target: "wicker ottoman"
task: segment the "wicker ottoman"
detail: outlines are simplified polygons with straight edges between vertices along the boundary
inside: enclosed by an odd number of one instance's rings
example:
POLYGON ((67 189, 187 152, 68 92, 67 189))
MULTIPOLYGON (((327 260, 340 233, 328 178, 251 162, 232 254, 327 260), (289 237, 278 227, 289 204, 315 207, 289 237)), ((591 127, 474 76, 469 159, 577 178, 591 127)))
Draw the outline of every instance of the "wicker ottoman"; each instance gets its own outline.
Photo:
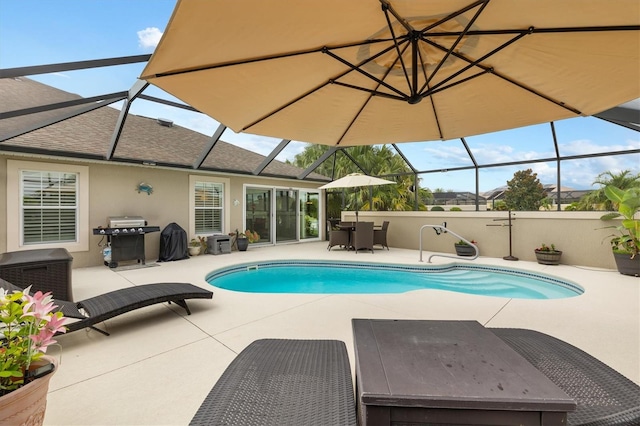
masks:
POLYGON ((356 415, 351 372, 348 356, 344 342, 333 340, 306 340, 262 339, 252 343, 238 355, 225 371, 202 404, 190 424, 195 425, 273 425, 281 426, 290 425, 301 426, 320 425, 325 426, 356 425, 356 415))

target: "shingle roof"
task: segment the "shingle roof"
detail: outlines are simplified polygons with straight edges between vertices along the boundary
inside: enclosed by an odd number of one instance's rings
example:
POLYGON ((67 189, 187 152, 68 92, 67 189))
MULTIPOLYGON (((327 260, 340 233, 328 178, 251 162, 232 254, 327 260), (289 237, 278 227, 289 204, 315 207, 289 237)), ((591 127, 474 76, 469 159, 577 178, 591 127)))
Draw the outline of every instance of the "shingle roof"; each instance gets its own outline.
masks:
MULTIPOLYGON (((0 142, 0 150, 27 152, 42 152, 72 157, 106 158, 120 111, 114 108, 106 106, 0 142)), ((156 119, 139 116, 129 113, 112 160, 135 162, 151 161, 159 164, 180 167, 191 167, 209 143, 210 137, 174 124, 170 127, 160 125, 156 119)), ((79 99, 81 97, 26 78, 25 77, 0 79, 0 113, 79 99)), ((249 174, 265 160, 264 156, 226 142, 219 140, 202 164, 201 169, 249 174)), ((19 116, 0 120, 0 139, 58 116, 83 110, 87 106, 81 105, 19 116)), ((263 170, 262 175, 295 178, 301 174, 303 169, 275 160, 263 170)), ((312 172, 307 178, 314 180, 329 181, 327 177, 312 172)))

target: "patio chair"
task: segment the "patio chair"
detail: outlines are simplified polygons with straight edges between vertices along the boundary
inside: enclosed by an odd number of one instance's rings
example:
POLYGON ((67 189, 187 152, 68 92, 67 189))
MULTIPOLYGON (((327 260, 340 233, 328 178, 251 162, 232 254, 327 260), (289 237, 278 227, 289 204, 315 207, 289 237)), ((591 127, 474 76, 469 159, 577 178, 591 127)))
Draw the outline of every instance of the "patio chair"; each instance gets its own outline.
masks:
POLYGON ((331 222, 327 219, 327 231, 329 235, 329 241, 328 245, 327 250, 331 250, 333 246, 348 247, 349 245, 349 230, 336 230, 332 228, 331 222))
POLYGON ((374 229, 374 240, 373 245, 380 245, 384 248, 386 247, 388 251, 389 249, 387 242, 387 232, 389 225, 389 221, 383 221, 383 223, 381 229, 374 229))
MULTIPOLYGON (((90 328, 108 336, 109 333, 95 327, 97 323, 143 307, 165 302, 173 302, 185 309, 189 316, 191 313, 185 300, 197 298, 210 299, 214 296, 212 292, 188 283, 154 283, 119 289, 101 295, 76 302, 54 299, 54 303, 58 306, 57 310, 63 312, 64 316, 70 318, 79 320, 66 325, 68 333, 86 328, 90 328)), ((10 291, 22 291, 23 289, 4 280, 0 279, 0 287, 10 291)))
POLYGON ((260 339, 250 344, 232 361, 206 397, 189 425, 272 425, 276 426, 289 425, 333 425, 356 426, 356 412, 350 363, 344 341, 331 340, 260 339))
POLYGON ((537 368, 568 395, 576 401, 577 407, 576 411, 568 413, 568 425, 598 426, 629 425, 640 425, 640 387, 613 369, 585 352, 559 339, 533 330, 500 328, 489 329, 537 368))
POLYGON ((353 241, 352 245, 356 251, 363 249, 370 250, 373 254, 374 235, 373 226, 373 222, 357 222, 353 234, 353 241))

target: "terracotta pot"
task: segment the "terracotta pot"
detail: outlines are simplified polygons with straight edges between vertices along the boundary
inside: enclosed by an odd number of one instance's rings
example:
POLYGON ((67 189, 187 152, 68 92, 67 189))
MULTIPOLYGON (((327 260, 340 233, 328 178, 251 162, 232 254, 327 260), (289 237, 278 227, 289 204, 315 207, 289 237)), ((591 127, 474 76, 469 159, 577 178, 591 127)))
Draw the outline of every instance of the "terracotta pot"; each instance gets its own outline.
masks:
POLYGON ((535 250, 536 260, 537 258, 538 263, 548 265, 557 265, 560 263, 560 259, 563 251, 556 251, 552 252, 548 251, 541 251, 535 250))
POLYGON ((640 276, 640 256, 636 256, 633 260, 629 254, 613 253, 616 263, 618 271, 622 274, 627 275, 636 276, 640 276))
POLYGON ((24 386, 6 395, 0 397, 0 425, 13 425, 36 426, 42 425, 44 420, 46 405, 46 399, 50 380, 54 373, 57 366, 55 359, 48 357, 44 357, 40 360, 44 360, 54 365, 54 370, 50 373, 40 378, 36 379, 24 386))

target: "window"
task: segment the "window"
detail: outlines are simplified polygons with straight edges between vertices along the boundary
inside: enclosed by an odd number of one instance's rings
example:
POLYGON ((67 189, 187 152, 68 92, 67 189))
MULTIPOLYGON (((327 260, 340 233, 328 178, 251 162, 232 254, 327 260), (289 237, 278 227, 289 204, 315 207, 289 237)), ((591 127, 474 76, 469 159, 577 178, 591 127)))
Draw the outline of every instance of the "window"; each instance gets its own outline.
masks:
POLYGON ((12 160, 7 159, 7 252, 28 249, 65 248, 70 252, 88 251, 90 231, 89 226, 89 167, 70 164, 12 160))
POLYGON ((195 234, 201 235, 206 234, 218 234, 223 232, 223 208, 224 202, 223 185, 219 183, 199 181, 196 181, 194 186, 195 198, 194 212, 195 216, 194 220, 195 230, 195 234))
POLYGON ((205 236, 214 234, 227 233, 230 226, 230 218, 232 214, 229 196, 230 178, 217 177, 202 175, 189 175, 189 224, 188 229, 189 239, 198 236, 205 236))
POLYGON ((78 201, 77 197, 78 189, 78 174, 51 171, 21 170, 21 176, 22 224, 21 228, 23 245, 57 242, 76 242, 78 233, 78 201))

